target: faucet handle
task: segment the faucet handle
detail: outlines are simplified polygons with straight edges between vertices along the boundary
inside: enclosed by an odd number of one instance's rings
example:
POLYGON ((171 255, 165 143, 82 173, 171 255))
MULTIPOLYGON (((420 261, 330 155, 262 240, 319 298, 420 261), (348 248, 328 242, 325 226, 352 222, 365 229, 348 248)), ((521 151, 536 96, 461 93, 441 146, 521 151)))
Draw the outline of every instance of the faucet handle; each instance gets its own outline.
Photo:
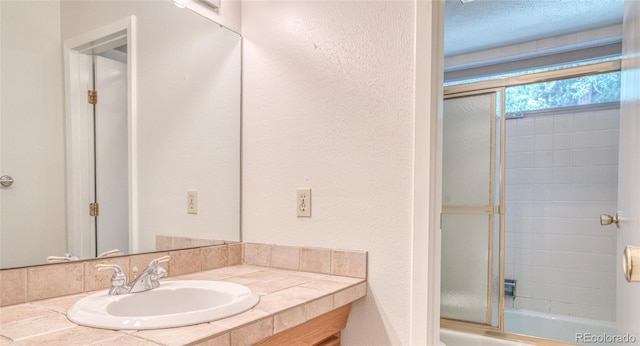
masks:
POLYGON ((115 264, 96 264, 95 267, 100 271, 112 269, 114 273, 111 279, 113 287, 125 286, 127 283, 127 279, 122 269, 119 265, 115 264))
POLYGON ((149 262, 148 267, 151 267, 157 265, 158 263, 167 262, 170 260, 170 256, 168 255, 166 255, 159 258, 153 260, 149 262))
POLYGON ((119 265, 115 264, 96 264, 95 266, 99 271, 111 269, 115 272, 111 278, 112 286, 109 290, 109 295, 116 295, 125 293, 129 290, 126 290, 127 282, 127 278, 122 269, 119 265))
POLYGON ((110 269, 114 271, 116 275, 120 274, 124 274, 123 270, 122 269, 119 265, 115 264, 96 264, 95 266, 99 271, 108 270, 110 269))
POLYGON ((102 253, 97 256, 99 258, 101 258, 113 255, 117 255, 121 253, 119 249, 113 249, 102 253))
POLYGON ((64 262, 75 261, 79 260, 79 258, 73 254, 68 252, 63 254, 63 256, 48 256, 47 258, 47 262, 51 263, 64 262))
POLYGON ((46 259, 48 263, 66 262, 68 261, 68 259, 64 257, 60 256, 48 256, 46 259))

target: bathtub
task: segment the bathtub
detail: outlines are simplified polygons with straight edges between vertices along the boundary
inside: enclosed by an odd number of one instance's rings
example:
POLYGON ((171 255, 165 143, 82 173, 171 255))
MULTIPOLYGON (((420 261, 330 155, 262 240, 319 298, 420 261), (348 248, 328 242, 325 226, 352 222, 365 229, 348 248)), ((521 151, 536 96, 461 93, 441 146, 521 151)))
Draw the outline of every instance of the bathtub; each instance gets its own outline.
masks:
MULTIPOLYGON (((505 309, 505 332, 513 334, 520 334, 567 342, 576 343, 576 333, 589 333, 593 336, 616 335, 615 323, 609 322, 576 317, 543 313, 533 311, 505 309)), ((440 330, 440 340, 447 346, 521 346, 527 344, 460 332, 444 329, 440 330)), ((600 345, 614 345, 614 343, 596 343, 600 345)), ((585 345, 587 343, 577 343, 585 345)))
POLYGON ((441 345, 452 346, 530 346, 529 344, 525 344, 483 336, 465 333, 446 329, 440 329, 440 335, 441 345))
MULTIPOLYGON (((582 344, 576 338, 579 333, 585 336, 589 332, 592 336, 615 335, 616 333, 615 323, 611 322, 561 315, 525 310, 505 309, 505 332, 509 333, 529 335, 549 339, 582 344)), ((598 345, 613 345, 613 343, 598 343, 598 345)))

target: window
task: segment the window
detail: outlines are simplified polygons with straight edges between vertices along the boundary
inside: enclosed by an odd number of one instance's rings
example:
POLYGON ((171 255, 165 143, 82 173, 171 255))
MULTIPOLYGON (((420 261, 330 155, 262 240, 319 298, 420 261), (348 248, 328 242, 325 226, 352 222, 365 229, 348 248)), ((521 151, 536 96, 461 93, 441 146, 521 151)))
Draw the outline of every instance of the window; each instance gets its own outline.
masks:
POLYGON ((505 89, 506 102, 505 109, 506 113, 513 113, 546 109, 613 102, 618 102, 620 98, 620 72, 607 73, 554 81, 509 87, 505 89))

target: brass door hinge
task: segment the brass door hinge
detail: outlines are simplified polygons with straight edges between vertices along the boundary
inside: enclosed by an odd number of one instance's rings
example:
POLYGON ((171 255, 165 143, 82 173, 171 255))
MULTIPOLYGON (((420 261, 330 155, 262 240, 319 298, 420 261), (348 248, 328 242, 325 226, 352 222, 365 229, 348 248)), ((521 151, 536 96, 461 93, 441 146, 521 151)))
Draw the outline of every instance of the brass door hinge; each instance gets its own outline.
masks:
POLYGON ((90 206, 90 216, 95 217, 99 216, 99 204, 97 203, 90 203, 89 208, 90 206))
POLYGON ((98 98, 97 91, 95 90, 89 90, 88 93, 88 103, 93 105, 97 104, 97 96, 98 98))

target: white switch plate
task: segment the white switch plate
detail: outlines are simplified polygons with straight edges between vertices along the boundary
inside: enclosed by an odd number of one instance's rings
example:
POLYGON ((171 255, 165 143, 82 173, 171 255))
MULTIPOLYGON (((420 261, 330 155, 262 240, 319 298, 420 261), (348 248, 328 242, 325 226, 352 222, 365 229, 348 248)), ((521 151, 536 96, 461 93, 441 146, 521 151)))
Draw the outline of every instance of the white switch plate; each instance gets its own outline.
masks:
POLYGON ((197 214, 198 212, 198 199, 197 190, 188 190, 187 193, 187 213, 192 214, 197 214))
POLYGON ((305 188, 296 190, 297 196, 296 200, 297 216, 300 217, 311 217, 311 188, 305 188))

